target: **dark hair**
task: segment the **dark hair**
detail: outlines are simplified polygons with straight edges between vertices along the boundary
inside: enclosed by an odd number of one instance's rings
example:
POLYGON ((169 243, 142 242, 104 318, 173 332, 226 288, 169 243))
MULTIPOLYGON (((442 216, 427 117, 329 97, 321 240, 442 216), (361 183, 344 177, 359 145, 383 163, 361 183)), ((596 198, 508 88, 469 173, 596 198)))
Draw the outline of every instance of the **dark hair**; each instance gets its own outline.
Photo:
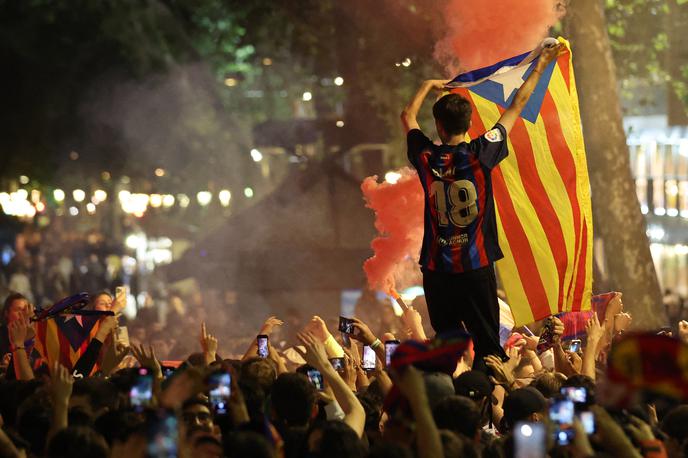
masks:
POLYGON ((317 400, 317 393, 315 388, 304 375, 293 373, 280 374, 272 386, 271 395, 272 406, 278 421, 284 422, 288 426, 306 426, 310 419, 312 410, 317 400))
POLYGON ((475 438, 481 426, 482 416, 474 401, 466 397, 454 395, 443 399, 433 408, 433 416, 437 425, 438 429, 447 429, 451 431, 465 436, 469 438, 475 438))
POLYGON ((49 442, 46 456, 49 458, 107 458, 109 455, 109 449, 104 438, 92 429, 87 427, 68 427, 56 433, 49 442))
POLYGON ((460 95, 451 93, 441 97, 433 106, 433 115, 448 135, 459 135, 467 132, 470 126, 470 122, 472 111, 470 103, 460 95))
POLYGON ((264 436, 252 431, 243 431, 230 434, 224 441, 224 452, 228 458, 238 457, 245 458, 271 458, 273 455, 273 451, 268 441, 264 436))
POLYGON ((7 324, 7 315, 9 311, 11 304, 16 300, 28 300, 23 294, 14 292, 8 295, 5 300, 3 304, 2 312, 0 315, 0 323, 7 324))
POLYGON ((338 421, 327 421, 319 424, 310 430, 309 437, 317 431, 320 431, 320 438, 315 443, 315 450, 311 450, 312 456, 323 458, 363 458, 365 453, 362 441, 351 427, 345 423, 337 420, 338 421))
POLYGON ((575 374, 570 377, 563 382, 561 386, 564 387, 581 387, 586 389, 587 393, 587 398, 588 404, 595 404, 595 397, 596 385, 594 380, 590 377, 585 375, 579 374, 575 374))
POLYGON ((546 372, 537 377, 531 384, 530 386, 536 389, 544 396, 549 399, 553 398, 559 395, 564 379, 560 374, 556 373, 546 372))
POLYGON ((255 384, 266 392, 269 392, 277 376, 277 372, 274 363, 270 360, 257 357, 253 357, 244 361, 241 366, 241 371, 240 378, 243 382, 248 383, 255 384))
POLYGON ((116 410, 119 406, 119 395, 116 386, 109 381, 102 378, 90 377, 88 378, 78 379, 74 382, 72 396, 87 396, 94 414, 99 414, 101 410, 116 410))

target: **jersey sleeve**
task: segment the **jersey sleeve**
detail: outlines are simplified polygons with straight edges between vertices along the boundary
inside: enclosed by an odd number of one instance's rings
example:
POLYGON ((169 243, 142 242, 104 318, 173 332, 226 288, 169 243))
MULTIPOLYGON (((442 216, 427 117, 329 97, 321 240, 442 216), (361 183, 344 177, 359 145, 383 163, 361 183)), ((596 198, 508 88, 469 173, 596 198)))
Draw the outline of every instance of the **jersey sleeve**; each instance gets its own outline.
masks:
POLYGON ((427 137, 418 129, 413 129, 408 132, 407 137, 407 156, 410 162, 415 166, 417 165, 417 158, 428 146, 432 144, 431 140, 427 137))
POLYGON ((490 169, 494 168, 504 159, 508 156, 507 134, 505 128, 500 124, 496 124, 493 128, 477 138, 471 141, 471 147, 476 153, 482 165, 490 169))

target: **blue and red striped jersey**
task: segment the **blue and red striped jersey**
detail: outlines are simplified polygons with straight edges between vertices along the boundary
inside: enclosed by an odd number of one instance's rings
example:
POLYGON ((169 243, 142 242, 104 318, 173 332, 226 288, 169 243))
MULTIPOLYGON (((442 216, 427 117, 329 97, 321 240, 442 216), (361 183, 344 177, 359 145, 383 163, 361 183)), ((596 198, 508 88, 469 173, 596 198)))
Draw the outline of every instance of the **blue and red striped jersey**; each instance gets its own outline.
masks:
POLYGON ((487 266, 503 257, 498 241, 494 201, 492 191, 491 170, 508 155, 506 132, 503 126, 496 124, 494 128, 468 143, 464 142, 458 145, 436 145, 418 129, 409 130, 407 137, 408 158, 417 171, 425 194, 424 227, 424 237, 419 262, 422 267, 432 271, 452 273, 459 273, 487 266))

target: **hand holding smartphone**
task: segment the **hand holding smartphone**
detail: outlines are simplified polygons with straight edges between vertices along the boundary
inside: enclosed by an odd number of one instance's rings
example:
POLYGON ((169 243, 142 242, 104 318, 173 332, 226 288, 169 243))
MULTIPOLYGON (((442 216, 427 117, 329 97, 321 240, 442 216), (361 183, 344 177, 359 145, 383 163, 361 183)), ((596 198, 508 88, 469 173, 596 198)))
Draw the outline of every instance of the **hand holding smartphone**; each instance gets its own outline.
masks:
POLYGON ((143 367, 139 368, 133 384, 129 392, 130 405, 137 411, 141 411, 146 407, 150 406, 152 402, 153 388, 153 374, 148 368, 143 367))
POLYGON ((384 346, 385 344, 385 361, 386 367, 390 367, 391 363, 391 357, 394 352, 398 346, 399 346, 400 342, 399 340, 386 340, 384 346))
POLYGON ((222 415, 228 413, 228 406, 231 393, 231 377, 228 372, 221 370, 210 375, 208 379, 208 385, 209 389, 208 394, 210 404, 215 414, 222 415))
POLYGON ((262 334, 257 336, 257 344, 258 348, 257 352, 259 357, 263 358, 267 358, 269 354, 268 339, 268 335, 262 334))
POLYGON ((316 369, 309 369, 307 372, 307 376, 309 380, 315 387, 318 391, 322 391, 325 389, 323 377, 321 373, 316 369))
POLYGON ((343 333, 351 335, 355 333, 354 321, 352 319, 341 316, 339 318, 339 324, 338 329, 343 333))
POLYGON ((370 346, 366 345, 363 347, 362 362, 361 367, 367 371, 374 371, 376 367, 376 353, 370 346))

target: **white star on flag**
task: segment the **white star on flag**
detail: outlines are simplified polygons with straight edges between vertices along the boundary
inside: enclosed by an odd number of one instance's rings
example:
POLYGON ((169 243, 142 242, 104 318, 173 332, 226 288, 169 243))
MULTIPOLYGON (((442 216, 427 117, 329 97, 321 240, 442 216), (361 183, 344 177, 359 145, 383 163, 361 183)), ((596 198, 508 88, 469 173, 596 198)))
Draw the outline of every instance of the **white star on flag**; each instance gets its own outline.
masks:
POLYGON ((523 84, 525 74, 530 67, 530 65, 525 65, 521 66, 513 67, 501 73, 494 75, 488 79, 502 85, 505 103, 513 93, 515 91, 523 84))

